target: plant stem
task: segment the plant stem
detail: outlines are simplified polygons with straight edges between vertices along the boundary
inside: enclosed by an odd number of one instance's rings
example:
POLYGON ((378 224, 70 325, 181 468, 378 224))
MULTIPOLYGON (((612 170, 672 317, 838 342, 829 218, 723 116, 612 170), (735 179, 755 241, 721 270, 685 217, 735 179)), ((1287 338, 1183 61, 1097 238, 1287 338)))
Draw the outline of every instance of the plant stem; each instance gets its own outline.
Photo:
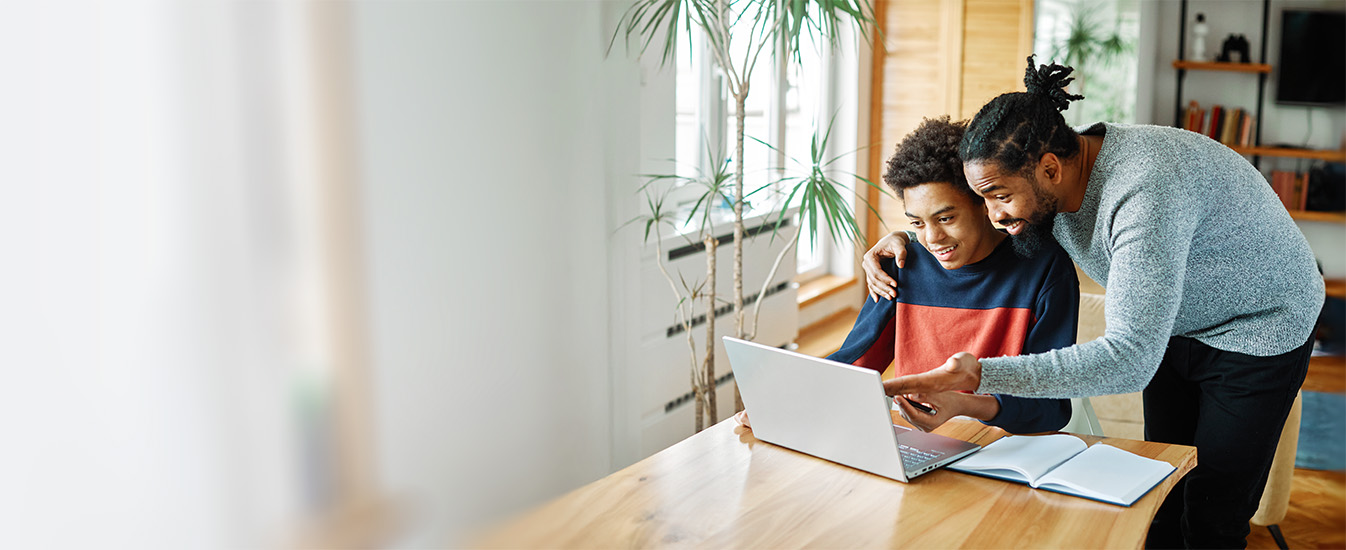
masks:
POLYGON ((731 92, 737 88, 739 82, 746 79, 741 78, 732 62, 730 54, 730 42, 732 38, 730 31, 730 4, 725 0, 718 0, 716 6, 717 19, 713 28, 704 28, 707 34, 716 33, 720 39, 714 41, 710 48, 712 54, 726 74, 731 92))
MULTIPOLYGON (((707 261, 707 280, 708 290, 706 298, 707 303, 706 312, 706 347, 702 374, 704 391, 706 395, 706 408, 709 414, 710 423, 714 423, 718 419, 716 402, 714 353, 715 349, 716 270, 716 260, 718 243, 712 232, 707 232, 705 238, 707 261)), ((699 421, 696 426, 699 432, 702 428, 703 424, 699 421)))
MULTIPOLYGON (((696 358, 697 354, 691 320, 694 312, 695 294, 684 301, 682 294, 664 265, 664 256, 662 250, 662 235, 656 223, 655 228, 656 264, 680 304, 677 308, 680 323, 683 327, 689 352, 689 372, 693 387, 696 404, 696 418, 695 425, 697 433, 704 429, 702 397, 697 379, 698 365, 696 358)), ((706 352, 713 355, 713 347, 706 352)))
MULTIPOLYGON (((733 204, 734 218, 733 284, 735 327, 736 338, 752 340, 752 337, 745 337, 743 302, 743 283, 742 279, 744 236, 743 211, 743 188, 744 165, 743 158, 745 123, 745 109, 749 83, 745 81, 739 94, 735 94, 736 108, 736 126, 735 199, 733 204)), ((742 398, 735 384, 735 412, 743 410, 742 398)))
POLYGON ((734 203, 733 201, 734 223, 733 286, 735 321, 735 336, 742 339, 745 334, 743 304, 744 300, 743 291, 742 271, 744 239, 743 208, 744 170, 744 157, 745 109, 749 88, 748 83, 744 82, 741 91, 735 95, 736 107, 736 137, 734 203))
POLYGON ((750 340, 755 339, 758 325, 758 319, 762 304, 766 298, 765 294, 773 278, 787 253, 794 249, 802 231, 802 223, 796 224, 796 228, 793 236, 788 242, 787 246, 779 252, 771 269, 765 279, 762 287, 757 295, 752 318, 752 331, 748 339, 750 340))

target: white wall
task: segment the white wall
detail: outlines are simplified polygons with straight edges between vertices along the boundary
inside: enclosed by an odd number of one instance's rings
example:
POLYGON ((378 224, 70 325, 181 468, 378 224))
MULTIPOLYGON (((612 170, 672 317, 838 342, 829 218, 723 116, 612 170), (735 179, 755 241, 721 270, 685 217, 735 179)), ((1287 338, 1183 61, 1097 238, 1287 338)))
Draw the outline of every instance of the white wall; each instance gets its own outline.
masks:
MULTIPOLYGON (((1 168, 0 237, 5 243, 0 285, 5 383, 0 389, 0 518, 0 547, 271 548, 292 542, 321 501, 332 460, 315 425, 311 381, 314 301, 321 301, 323 244, 314 242, 315 191, 314 108, 339 91, 315 89, 301 30, 312 23, 294 3, 100 1, 0 3, 0 54, 9 77, 0 93, 0 140, 8 154, 1 168)), ((638 249, 638 233, 613 231, 634 213, 641 159, 672 156, 671 97, 666 115, 642 105, 642 83, 658 78, 621 54, 605 60, 603 51, 623 4, 578 1, 360 2, 352 5, 357 121, 356 140, 367 268, 379 482, 397 507, 398 546, 452 546, 474 528, 607 474, 613 467, 623 387, 623 305, 641 291, 621 284, 638 249)))
POLYGON ((366 246, 368 251, 380 474, 387 489, 411 511, 411 534, 399 543, 412 546, 451 544, 493 520, 607 474, 612 461, 612 384, 612 331, 609 286, 624 254, 609 243, 630 242, 632 234, 614 235, 616 211, 631 211, 640 154, 639 66, 619 55, 603 59, 614 18, 623 6, 601 1, 360 2, 353 11, 366 246))
MULTIPOLYGON (((1343 132, 1346 128, 1346 108, 1283 106, 1275 104, 1275 67, 1279 58, 1281 9, 1343 9, 1346 4, 1339 0, 1288 0, 1272 2, 1267 23, 1267 62, 1273 65, 1273 73, 1268 77, 1262 111, 1262 144, 1286 143, 1321 149, 1337 149, 1343 147, 1343 132)), ((1176 1, 1144 2, 1142 9, 1141 47, 1141 67, 1153 65, 1153 72, 1141 71, 1140 88, 1150 88, 1150 119, 1137 119, 1142 123, 1172 125, 1175 106, 1176 72, 1170 63, 1177 57, 1180 3, 1176 1)), ((1214 55, 1230 33, 1242 33, 1248 38, 1253 59, 1257 60, 1260 53, 1262 2, 1247 0, 1191 0, 1187 9, 1189 32, 1196 13, 1205 13, 1210 30, 1206 49, 1214 55)), ((1185 101, 1196 100, 1206 107, 1215 104, 1253 109, 1257 99, 1257 76, 1248 74, 1211 71, 1187 71, 1183 91, 1185 101)), ((1323 265, 1325 274, 1332 278, 1346 278, 1346 248, 1341 244, 1346 236, 1346 227, 1336 223, 1300 221, 1299 225, 1323 265)), ((1265 174, 1272 170, 1307 170, 1308 161, 1262 157, 1260 167, 1265 174)), ((1138 106, 1137 114, 1146 112, 1145 106, 1138 106)))
POLYGON ((271 5, 133 2, 112 6, 96 1, 0 3, 0 55, 8 75, 0 97, 0 141, 7 155, 0 172, 0 234, 4 240, 0 280, 3 386, 0 390, 0 487, 0 546, 58 548, 274 547, 293 527, 301 507, 288 429, 286 344, 281 328, 289 311, 279 276, 292 261, 290 228, 275 204, 286 188, 279 167, 281 123, 270 114, 284 68, 276 58, 248 56, 280 47, 271 5))
POLYGON ((219 319, 213 315, 190 316, 192 309, 209 305, 196 294, 188 274, 190 245, 215 241, 204 233, 160 233, 177 216, 188 213, 195 192, 172 184, 180 166, 171 155, 185 150, 170 140, 177 121, 147 107, 169 98, 168 58, 152 52, 169 43, 163 13, 132 9, 98 18, 91 6, 17 3, 0 10, 0 43, 7 74, 0 110, 6 122, 0 136, 7 152, 1 179, 6 198, 0 208, 5 250, 1 277, 4 389, 0 390, 0 429, 5 441, 0 457, 0 510, 6 527, 0 530, 0 545, 11 547, 72 547, 102 544, 167 546, 196 531, 207 541, 217 541, 224 533, 222 465, 215 457, 218 440, 190 435, 219 425, 219 393, 209 387, 216 370, 206 363, 183 368, 201 328, 219 319), (103 78, 105 70, 121 72, 126 80, 103 78), (158 533, 149 527, 153 517, 164 523, 158 533))

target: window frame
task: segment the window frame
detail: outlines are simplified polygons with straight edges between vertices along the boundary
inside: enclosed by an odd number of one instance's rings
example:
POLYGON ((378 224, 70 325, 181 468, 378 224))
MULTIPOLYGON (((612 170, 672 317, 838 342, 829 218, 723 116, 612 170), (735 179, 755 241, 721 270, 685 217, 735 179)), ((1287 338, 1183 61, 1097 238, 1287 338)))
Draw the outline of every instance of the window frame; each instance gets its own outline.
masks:
MULTIPOLYGON (((690 71, 685 71, 681 59, 677 63, 677 78, 683 78, 690 72, 698 78, 696 111, 693 115, 693 126, 699 131, 695 137, 695 162, 686 162, 685 156, 677 155, 678 175, 710 174, 712 160, 705 154, 708 144, 713 151, 723 151, 723 159, 730 158, 733 106, 724 76, 711 59, 705 35, 698 29, 692 28, 690 45, 674 54, 681 57, 691 54, 690 71)), ((858 118, 843 124, 842 117, 856 111, 843 108, 842 98, 859 88, 858 62, 842 63, 842 45, 854 44, 859 58, 859 49, 865 46, 848 28, 834 44, 824 43, 819 48, 822 76, 814 111, 817 115, 811 126, 822 128, 836 115, 836 124, 823 157, 828 158, 856 151, 856 129, 859 125, 858 118), (845 91, 838 89, 842 82, 850 83, 845 91)), ((788 109, 789 73, 792 63, 786 54, 786 45, 783 38, 774 47, 768 65, 758 67, 753 78, 755 84, 766 80, 768 137, 780 148, 769 153, 764 170, 771 177, 779 177, 787 167, 788 109), (769 68, 767 79, 762 78, 762 68, 769 68)), ((799 249, 795 251, 797 264, 796 281, 803 282, 830 275, 853 276, 852 243, 840 246, 826 233, 819 234, 813 263, 804 264, 799 249)), ((861 168, 865 164, 852 153, 849 161, 828 169, 832 176, 840 178, 861 168)), ((681 205, 695 201, 702 190, 674 191, 671 204, 681 205)), ((745 166, 745 187, 748 192, 755 189, 750 172, 756 170, 751 159, 745 166)), ((773 207, 785 198, 784 188, 776 188, 773 207)), ((798 247, 802 250, 809 240, 804 234, 798 247)), ((753 97, 763 92, 755 85, 753 97)), ((745 141, 745 158, 751 149, 745 141)), ((675 116, 686 115, 686 111, 678 111, 675 116)))

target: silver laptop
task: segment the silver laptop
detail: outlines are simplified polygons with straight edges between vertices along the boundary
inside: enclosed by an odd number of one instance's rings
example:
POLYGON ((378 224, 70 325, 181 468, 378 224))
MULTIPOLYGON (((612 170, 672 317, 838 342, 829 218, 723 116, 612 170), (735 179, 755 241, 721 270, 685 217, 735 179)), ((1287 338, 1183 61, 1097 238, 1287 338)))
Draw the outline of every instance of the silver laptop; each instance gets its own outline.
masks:
POLYGON ((893 424, 890 412, 891 403, 883 391, 881 374, 873 370, 809 356, 730 337, 723 337, 726 351, 756 438, 760 440, 903 482, 980 450, 978 445, 893 424))

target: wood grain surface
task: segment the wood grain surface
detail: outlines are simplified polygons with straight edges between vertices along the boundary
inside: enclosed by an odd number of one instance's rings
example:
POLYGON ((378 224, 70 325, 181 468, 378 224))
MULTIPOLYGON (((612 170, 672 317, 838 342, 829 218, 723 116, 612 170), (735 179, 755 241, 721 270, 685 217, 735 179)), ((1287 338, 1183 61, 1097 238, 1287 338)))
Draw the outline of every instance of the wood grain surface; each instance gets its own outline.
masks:
MULTIPOLYGON (((862 547, 1137 548, 1142 544, 1149 521, 1175 481, 1196 465, 1195 448, 1130 440, 1079 436, 1090 444, 1100 440, 1138 454, 1172 463, 1179 470, 1129 508, 1029 488, 1023 485, 944 470, 928 473, 905 484, 759 441, 748 430, 726 420, 653 456, 493 528, 471 543, 475 547, 605 548, 610 547, 720 547, 749 548, 862 547)), ((964 419, 955 419, 936 432, 984 445, 1006 435, 1002 430, 964 419)))

